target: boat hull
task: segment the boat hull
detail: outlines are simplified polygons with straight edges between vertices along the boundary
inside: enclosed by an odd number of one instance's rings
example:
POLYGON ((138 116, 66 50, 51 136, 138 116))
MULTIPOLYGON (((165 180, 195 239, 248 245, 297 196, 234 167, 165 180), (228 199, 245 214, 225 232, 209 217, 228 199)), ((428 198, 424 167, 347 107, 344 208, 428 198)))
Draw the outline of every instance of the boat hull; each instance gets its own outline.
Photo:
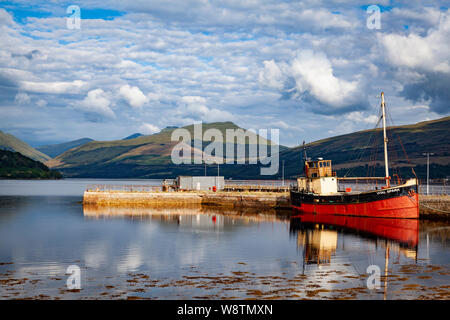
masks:
POLYGON ((306 193, 301 191, 291 190, 290 194, 292 207, 303 212, 319 214, 331 214, 368 217, 397 218, 408 218, 417 219, 419 216, 419 200, 416 185, 409 185, 402 187, 396 187, 388 189, 356 194, 347 194, 326 196, 306 193))

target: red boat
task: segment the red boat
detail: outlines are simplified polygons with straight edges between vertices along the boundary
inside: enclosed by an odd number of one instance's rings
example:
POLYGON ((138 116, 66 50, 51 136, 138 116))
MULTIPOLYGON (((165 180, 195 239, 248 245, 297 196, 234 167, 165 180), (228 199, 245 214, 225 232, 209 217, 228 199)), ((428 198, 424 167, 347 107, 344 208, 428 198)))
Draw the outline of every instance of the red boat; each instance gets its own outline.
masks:
POLYGON ((385 177, 379 177, 349 178, 355 180, 366 180, 381 179, 385 181, 385 186, 368 191, 352 191, 349 187, 343 192, 338 192, 338 178, 332 169, 331 160, 324 160, 320 158, 316 160, 312 160, 306 157, 306 152, 304 149, 304 166, 305 176, 297 179, 297 187, 290 189, 290 197, 292 207, 306 213, 325 214, 347 215, 365 217, 400 218, 410 218, 417 219, 419 215, 418 178, 409 179, 405 183, 392 186, 390 183, 391 179, 389 175, 387 147, 384 94, 381 93, 382 102, 381 103, 383 125, 385 172, 385 177))

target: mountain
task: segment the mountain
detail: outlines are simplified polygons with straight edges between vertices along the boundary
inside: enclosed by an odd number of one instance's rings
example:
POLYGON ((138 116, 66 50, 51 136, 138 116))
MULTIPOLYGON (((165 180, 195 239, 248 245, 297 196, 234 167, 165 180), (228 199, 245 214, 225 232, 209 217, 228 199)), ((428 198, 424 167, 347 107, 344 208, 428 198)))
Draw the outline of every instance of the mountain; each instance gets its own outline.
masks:
MULTIPOLYGON (((69 150, 46 163, 50 167, 59 169, 66 177, 131 178, 167 178, 182 174, 204 174, 204 165, 176 165, 172 163, 171 158, 172 149, 180 142, 171 140, 171 135, 177 128, 169 127, 156 134, 125 140, 103 141, 92 141, 82 146, 69 150)), ((203 133, 209 129, 218 129, 225 138, 226 129, 242 129, 231 122, 220 122, 216 123, 203 124, 203 133)), ((237 165, 224 165, 222 173, 231 175, 238 171, 248 172, 247 166, 237 165)), ((184 127, 191 135, 190 147, 195 154, 203 152, 194 148, 194 125, 184 127)), ((202 146, 210 145, 210 141, 201 141, 202 146)), ((252 145, 247 141, 244 147, 248 150, 252 145)), ((280 145, 280 151, 288 148, 280 145)), ((254 165, 254 170, 259 170, 259 166, 254 165)), ((233 149, 237 150, 239 145, 235 144, 233 149)), ((257 136, 252 132, 251 135, 257 136)))
POLYGON ((82 145, 88 142, 93 141, 93 139, 87 138, 83 138, 64 143, 47 145, 40 146, 36 148, 39 151, 53 158, 63 153, 68 150, 82 145))
POLYGON ((24 156, 18 152, 13 152, 4 150, 0 150, 0 178, 7 179, 59 179, 63 176, 58 172, 50 169, 42 163, 38 161, 36 161, 24 156))
MULTIPOLYGON (((171 162, 171 150, 179 142, 172 142, 170 138, 175 128, 166 128, 159 133, 127 140, 103 141, 94 141, 70 150, 47 162, 50 167, 59 169, 66 177, 105 178, 172 178, 178 175, 204 175, 205 166, 190 164, 176 165, 171 162)), ((434 178, 450 176, 450 116, 440 119, 409 125, 389 127, 387 131, 389 140, 389 163, 392 176, 396 173, 403 177, 410 176, 412 166, 420 179, 426 177, 426 158, 421 153, 432 152, 436 154, 430 158, 430 177, 434 178), (404 155, 403 148, 410 160, 404 155)), ((333 166, 340 176, 384 176, 383 141, 382 129, 372 129, 328 138, 306 144, 308 156, 312 158, 322 157, 333 161, 333 166)), ((207 165, 207 174, 216 175, 218 171, 227 178, 242 179, 280 179, 284 161, 285 178, 293 178, 302 173, 302 146, 290 148, 279 146, 280 154, 280 169, 278 175, 268 176, 260 176, 260 165, 239 164, 211 165, 207 165)), ((240 129, 233 122, 221 122, 219 123, 203 124, 203 132, 210 128, 217 128, 223 135, 226 129, 240 129)), ((190 133, 193 140, 193 125, 185 127, 190 133)), ((210 141, 202 141, 202 147, 209 145, 210 141)), ((246 154, 251 146, 246 142, 246 154)), ((194 153, 202 152, 193 148, 194 153)), ((194 140, 189 145, 193 146, 194 140)), ((234 145, 235 151, 238 146, 234 145)))
POLYGON ((133 134, 128 136, 122 139, 123 140, 128 140, 140 137, 141 136, 143 136, 143 134, 139 133, 135 133, 133 134))
POLYGON ((39 161, 43 163, 51 159, 49 156, 37 150, 30 146, 26 143, 12 135, 0 131, 0 150, 5 150, 9 151, 18 152, 25 156, 34 160, 39 161))
MULTIPOLYGON (((391 127, 387 128, 389 164, 392 176, 395 172, 403 177, 411 175, 411 167, 413 167, 418 177, 426 178, 426 157, 421 154, 429 151, 435 153, 430 159, 430 177, 445 177, 450 175, 450 117, 446 117, 435 120, 420 122, 415 124, 391 127)), ((313 158, 321 157, 332 160, 333 169, 337 170, 338 176, 384 176, 383 136, 382 129, 372 129, 328 138, 306 144, 307 156, 313 158)), ((294 177, 302 172, 302 145, 280 152, 280 161, 285 160, 286 168, 286 175, 294 177)))

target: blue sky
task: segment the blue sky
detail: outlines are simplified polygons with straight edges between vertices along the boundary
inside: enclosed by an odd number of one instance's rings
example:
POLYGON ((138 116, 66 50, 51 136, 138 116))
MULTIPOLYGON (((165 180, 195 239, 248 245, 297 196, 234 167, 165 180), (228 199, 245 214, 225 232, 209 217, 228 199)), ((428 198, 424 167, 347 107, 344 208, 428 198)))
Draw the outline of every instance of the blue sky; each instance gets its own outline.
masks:
POLYGON ((450 15, 447 4, 437 1, 380 1, 380 29, 369 29, 367 22, 371 15, 365 10, 372 4, 362 1, 240 1, 236 0, 152 1, 93 1, 0 1, 0 129, 15 135, 35 146, 89 137, 98 140, 120 139, 134 132, 155 133, 167 126, 181 126, 197 122, 232 121, 245 128, 280 128, 280 143, 290 146, 331 136, 375 127, 380 91, 385 91, 389 111, 396 126, 450 115, 450 15), (81 12, 80 30, 67 28, 67 7, 78 4, 81 12))

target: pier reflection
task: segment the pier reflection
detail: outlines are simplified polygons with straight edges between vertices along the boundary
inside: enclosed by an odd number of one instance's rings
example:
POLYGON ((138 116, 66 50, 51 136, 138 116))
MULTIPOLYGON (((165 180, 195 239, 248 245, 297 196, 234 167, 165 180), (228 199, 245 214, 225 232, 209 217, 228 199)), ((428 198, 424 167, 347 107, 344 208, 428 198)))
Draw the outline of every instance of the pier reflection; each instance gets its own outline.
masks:
POLYGON ((335 253, 338 246, 338 242, 340 235, 355 235, 368 241, 373 242, 378 246, 384 247, 389 250, 403 254, 405 257, 416 260, 419 240, 419 221, 415 219, 394 219, 372 218, 356 217, 332 215, 320 215, 306 213, 294 216, 290 219, 290 233, 297 237, 297 247, 303 249, 303 260, 304 264, 315 264, 319 265, 330 264, 332 257, 335 253))
POLYGON ((129 219, 134 221, 149 220, 162 222, 166 224, 176 225, 181 229, 190 229, 199 231, 204 230, 224 231, 235 226, 265 222, 289 222, 289 217, 288 212, 282 212, 274 210, 265 210, 245 209, 241 210, 200 206, 171 207, 167 208, 163 207, 146 208, 130 207, 104 207, 100 206, 84 205, 83 210, 84 217, 90 219, 113 219, 122 218, 129 219))

